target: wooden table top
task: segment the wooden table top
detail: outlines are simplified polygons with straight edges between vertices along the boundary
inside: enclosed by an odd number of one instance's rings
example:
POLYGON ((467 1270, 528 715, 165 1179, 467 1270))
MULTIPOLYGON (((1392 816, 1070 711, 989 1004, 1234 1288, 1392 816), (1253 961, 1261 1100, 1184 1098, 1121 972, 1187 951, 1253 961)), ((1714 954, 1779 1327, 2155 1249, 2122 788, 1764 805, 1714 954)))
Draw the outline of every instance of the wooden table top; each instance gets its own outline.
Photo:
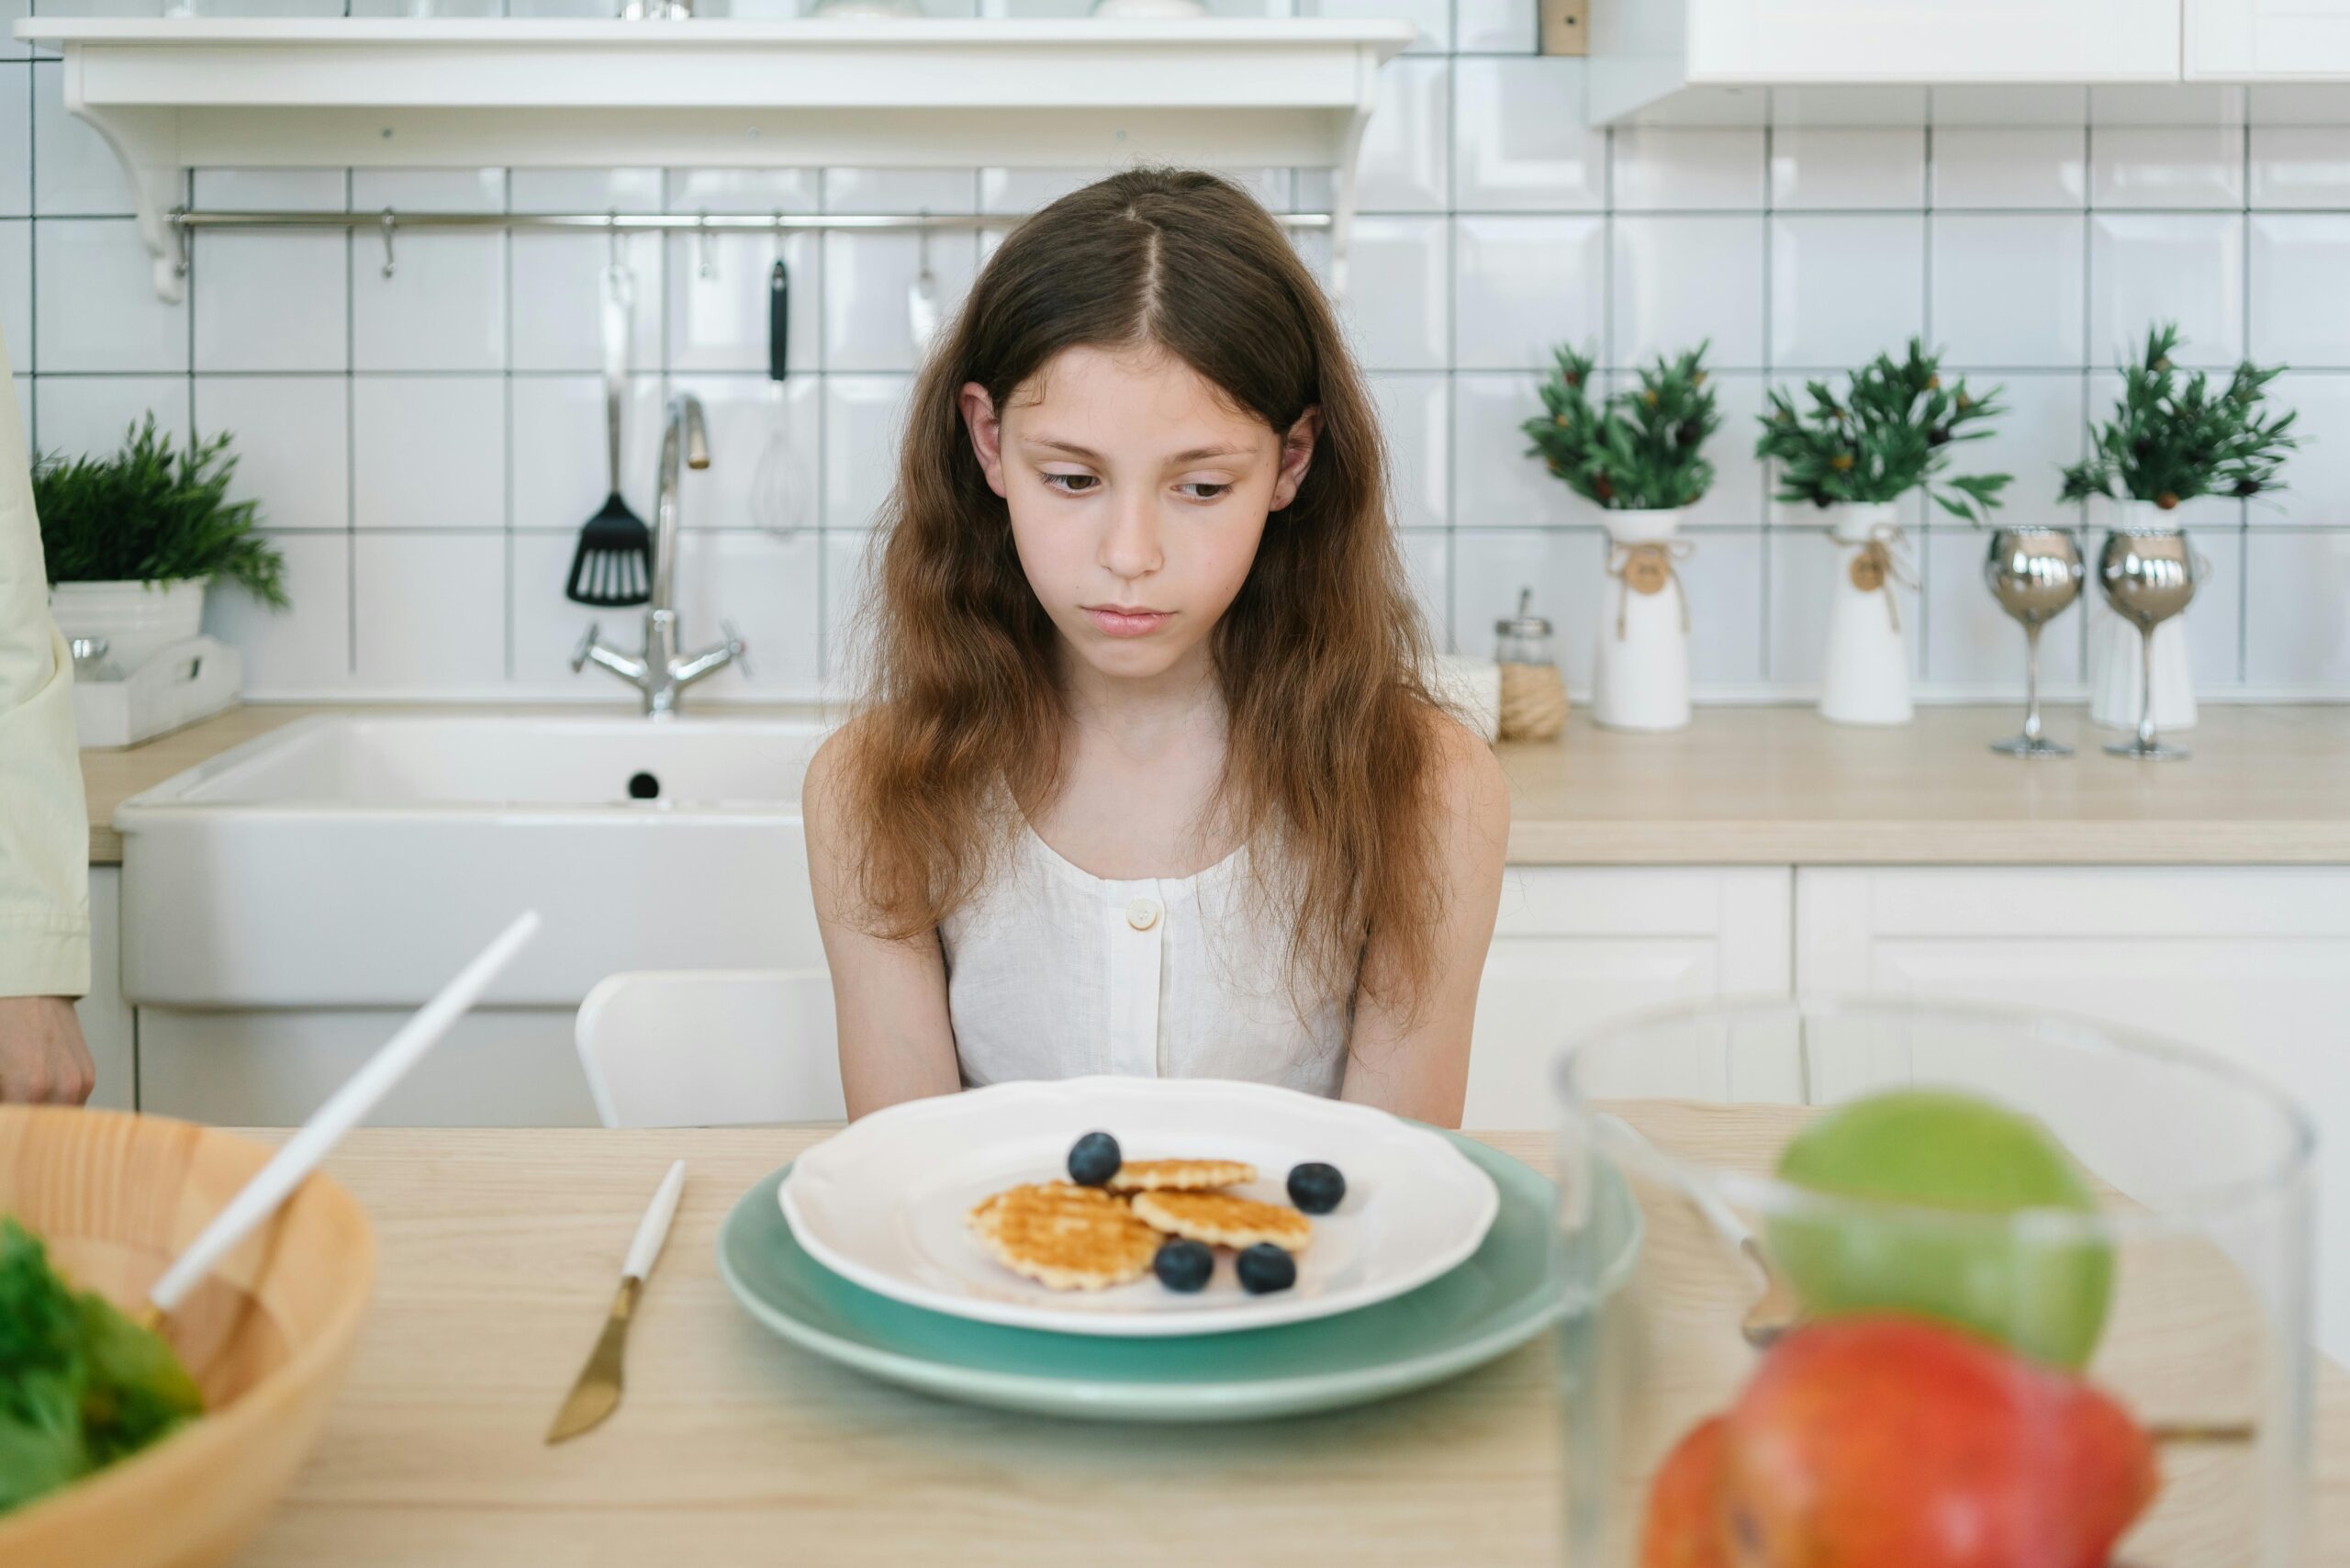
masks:
MULTIPOLYGON (((729 1297, 714 1268, 719 1223, 744 1189, 822 1137, 826 1130, 366 1130, 352 1134, 329 1165, 374 1216, 382 1252, 377 1294, 320 1446, 240 1568, 663 1568, 853 1563, 1236 1564, 1553 1565, 1560 1560, 1561 1439, 1550 1336, 1439 1388, 1359 1409, 1255 1425, 1158 1428, 1063 1422, 946 1403, 888 1386, 807 1354, 760 1328, 729 1297), (668 1160, 689 1160, 684 1200, 632 1330, 624 1404, 600 1428, 553 1450, 540 1439, 601 1324, 630 1234, 668 1160)), ((1670 1320, 1709 1311, 1727 1340, 1744 1287, 1683 1204, 1652 1204, 1640 1288, 1671 1299, 1670 1320)), ((2350 1564, 2350 1379, 2324 1366, 2319 1390, 2316 1506, 2306 1563, 2350 1564)), ((1678 1148, 1750 1162, 1775 1145, 1766 1114, 1740 1106, 1694 1117, 1633 1113, 1647 1132, 1678 1148)), ((1668 1399, 1696 1361, 1658 1337, 1645 1383, 1668 1399)), ((1540 1170, 1550 1168, 1549 1134, 1478 1135, 1540 1170)), ((2211 1568, 2220 1557, 2137 1550, 2132 1568, 2211 1568)))
MULTIPOLYGON (((1509 860, 1518 864, 2350 864, 2350 707, 2209 706, 2186 741, 2196 754, 2187 764, 2132 764, 2103 756, 2081 709, 2051 709, 2050 734, 2081 749, 2074 758, 2025 763, 1990 753, 1987 743, 2020 727, 2012 707, 1922 707, 1912 725, 1881 729, 1832 726, 1807 707, 1704 707, 1687 731, 1660 735, 1602 732, 1579 710, 1561 742, 1497 747, 1513 790, 1509 860)), ((134 748, 84 753, 93 865, 120 863, 123 848, 110 819, 122 800, 296 718, 321 712, 447 711, 451 710, 259 705, 243 707, 134 748)), ((628 707, 551 707, 464 708, 461 712, 633 713, 628 707)), ((815 709, 727 707, 700 711, 811 713, 815 709)))

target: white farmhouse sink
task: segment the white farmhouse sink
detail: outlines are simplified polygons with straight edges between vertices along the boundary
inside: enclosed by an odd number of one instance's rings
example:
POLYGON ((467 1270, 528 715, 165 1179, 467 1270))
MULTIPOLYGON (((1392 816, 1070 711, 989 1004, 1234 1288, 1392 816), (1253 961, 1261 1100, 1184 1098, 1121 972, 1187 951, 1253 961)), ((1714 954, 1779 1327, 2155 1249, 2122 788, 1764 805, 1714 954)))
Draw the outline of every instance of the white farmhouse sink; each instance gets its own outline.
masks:
POLYGON ((537 907, 547 925, 486 999, 503 1007, 572 1008, 603 976, 623 969, 821 968, 800 812, 800 781, 825 726, 793 719, 345 715, 300 720, 123 802, 113 819, 124 840, 123 975, 126 996, 136 1004, 204 1009, 379 1008, 419 1004, 520 909, 537 907))

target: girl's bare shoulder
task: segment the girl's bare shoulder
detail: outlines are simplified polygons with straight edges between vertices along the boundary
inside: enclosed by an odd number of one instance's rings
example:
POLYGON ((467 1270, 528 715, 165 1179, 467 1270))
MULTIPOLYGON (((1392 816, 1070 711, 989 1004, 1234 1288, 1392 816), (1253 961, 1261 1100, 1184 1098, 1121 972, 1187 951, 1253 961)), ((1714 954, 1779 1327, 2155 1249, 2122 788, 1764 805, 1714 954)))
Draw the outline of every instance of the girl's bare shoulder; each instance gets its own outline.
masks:
POLYGON ((1490 745, 1460 721, 1439 709, 1428 708, 1421 720, 1434 740, 1433 769, 1428 794, 1441 818, 1449 824, 1464 824, 1505 834, 1510 811, 1509 790, 1504 771, 1490 745))
POLYGON ((826 734, 811 756, 804 774, 801 790, 803 811, 812 830, 827 833, 838 827, 844 819, 845 797, 855 775, 859 750, 872 734, 874 715, 860 711, 826 734))

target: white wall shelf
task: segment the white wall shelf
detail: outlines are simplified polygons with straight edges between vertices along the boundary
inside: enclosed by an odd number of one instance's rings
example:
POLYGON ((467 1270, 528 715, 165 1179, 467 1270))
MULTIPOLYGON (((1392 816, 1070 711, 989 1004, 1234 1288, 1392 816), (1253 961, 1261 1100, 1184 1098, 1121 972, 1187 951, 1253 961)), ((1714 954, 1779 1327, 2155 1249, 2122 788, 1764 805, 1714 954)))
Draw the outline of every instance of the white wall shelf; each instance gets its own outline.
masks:
POLYGON ((1415 37, 1409 22, 1304 19, 615 21, 473 19, 35 19, 17 24, 17 38, 62 52, 64 105, 107 139, 129 176, 160 294, 178 297, 183 258, 170 218, 190 168, 321 166, 929 166, 1104 167, 1142 160, 1233 167, 1300 166, 1332 170, 1332 282, 1342 286, 1354 201, 1356 162, 1379 68, 1415 37))

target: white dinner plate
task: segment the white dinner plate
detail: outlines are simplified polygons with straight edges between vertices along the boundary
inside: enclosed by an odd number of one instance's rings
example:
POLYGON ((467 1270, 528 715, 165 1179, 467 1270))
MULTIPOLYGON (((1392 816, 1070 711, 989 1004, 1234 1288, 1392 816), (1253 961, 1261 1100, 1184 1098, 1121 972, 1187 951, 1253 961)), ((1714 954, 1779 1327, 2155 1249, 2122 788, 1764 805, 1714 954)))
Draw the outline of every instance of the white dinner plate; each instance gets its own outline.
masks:
POLYGON ((824 1267, 863 1287, 915 1306, 975 1320, 1057 1332, 1125 1337, 1201 1335, 1294 1323, 1363 1307, 1420 1286, 1470 1258, 1493 1225, 1500 1202, 1493 1179, 1438 1134, 1383 1112, 1268 1085, 1222 1081, 1094 1077, 1005 1084, 902 1103, 863 1118, 800 1157, 779 1189, 779 1204, 802 1249, 824 1267), (1333 1164, 1346 1177, 1347 1194, 1336 1212, 1316 1216, 1292 1289, 1252 1297, 1237 1285, 1230 1255, 1221 1249, 1209 1286, 1193 1295, 1170 1291, 1152 1277, 1099 1292, 1057 1292, 1007 1271, 969 1233, 964 1215, 986 1196, 1020 1182, 1065 1180, 1068 1150, 1081 1135, 1107 1130, 1129 1160, 1184 1157, 1244 1160, 1258 1168, 1259 1181, 1236 1192, 1284 1205, 1289 1170, 1307 1160, 1333 1164))

